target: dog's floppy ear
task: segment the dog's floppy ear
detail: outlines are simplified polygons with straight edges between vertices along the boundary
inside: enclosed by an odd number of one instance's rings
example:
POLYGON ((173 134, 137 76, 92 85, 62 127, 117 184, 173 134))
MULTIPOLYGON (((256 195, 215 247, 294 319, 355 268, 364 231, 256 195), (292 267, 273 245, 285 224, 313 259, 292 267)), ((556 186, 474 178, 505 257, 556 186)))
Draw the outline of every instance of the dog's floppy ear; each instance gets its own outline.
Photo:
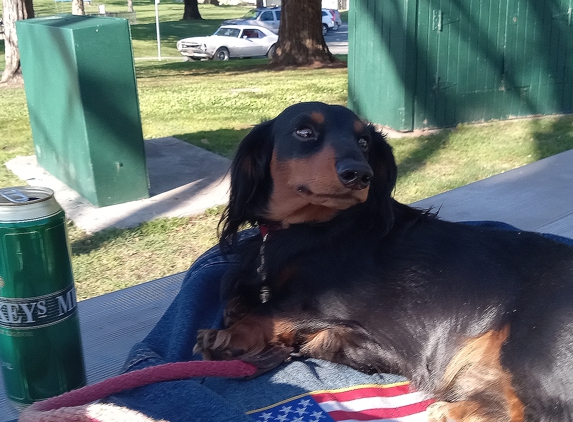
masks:
POLYGON ((369 127, 372 141, 369 156, 369 162, 374 174, 371 184, 367 203, 369 215, 372 217, 373 221, 383 222, 386 234, 391 229, 394 223, 394 211, 392 193, 396 184, 397 174, 397 168, 392 148, 386 141, 384 135, 379 132, 371 125, 369 127))
POLYGON ((255 224, 264 212, 272 187, 272 181, 270 175, 270 163, 273 149, 272 130, 273 119, 258 125, 243 139, 239 145, 232 163, 230 172, 231 178, 230 196, 229 203, 225 210, 219 223, 219 239, 222 246, 228 244, 233 241, 238 231, 244 223, 255 224))

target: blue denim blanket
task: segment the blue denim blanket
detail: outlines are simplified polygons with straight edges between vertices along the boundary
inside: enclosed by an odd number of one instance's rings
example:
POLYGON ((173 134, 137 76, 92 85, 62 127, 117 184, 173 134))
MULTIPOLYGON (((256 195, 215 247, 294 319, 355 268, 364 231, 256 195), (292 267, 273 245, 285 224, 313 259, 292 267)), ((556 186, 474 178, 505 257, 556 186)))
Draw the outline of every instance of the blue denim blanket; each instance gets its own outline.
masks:
MULTIPOLYGON (((390 406, 393 410, 382 414, 371 411, 372 418, 397 421, 409 414, 408 422, 425 420, 419 406, 427 403, 425 398, 408 392, 406 380, 402 377, 389 374, 367 375, 343 366, 319 360, 309 359, 284 364, 271 372, 252 380, 205 378, 159 383, 140 388, 112 397, 112 402, 141 412, 153 418, 174 421, 290 421, 330 421, 344 419, 355 407, 341 405, 337 400, 344 401, 344 392, 370 392, 377 386, 407 388, 399 391, 401 400, 388 403, 379 400, 378 407, 390 406), (332 393, 340 395, 333 399, 324 396, 332 393), (323 405, 315 407, 322 399, 323 405)), ((234 255, 223 257, 216 246, 200 257, 188 271, 179 294, 155 327, 145 339, 133 347, 125 365, 125 372, 165 363, 201 359, 192 352, 198 330, 202 328, 221 328, 224 304, 220 299, 219 281, 224 273, 237 262, 234 255)), ((494 222, 467 222, 484 226, 515 230, 506 224, 494 222)), ((547 236, 573 246, 573 240, 552 235, 547 236)), ((242 233, 243 238, 258 234, 253 229, 242 233)))

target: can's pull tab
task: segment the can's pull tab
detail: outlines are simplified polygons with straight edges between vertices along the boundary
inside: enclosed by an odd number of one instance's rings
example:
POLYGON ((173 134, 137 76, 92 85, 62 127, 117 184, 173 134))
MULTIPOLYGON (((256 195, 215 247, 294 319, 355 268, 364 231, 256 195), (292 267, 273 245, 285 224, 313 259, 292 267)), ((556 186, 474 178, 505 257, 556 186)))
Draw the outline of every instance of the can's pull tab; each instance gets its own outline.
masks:
POLYGON ((0 189, 0 196, 13 203, 22 203, 27 202, 31 199, 28 196, 18 189, 12 188, 3 188, 5 189, 0 189))

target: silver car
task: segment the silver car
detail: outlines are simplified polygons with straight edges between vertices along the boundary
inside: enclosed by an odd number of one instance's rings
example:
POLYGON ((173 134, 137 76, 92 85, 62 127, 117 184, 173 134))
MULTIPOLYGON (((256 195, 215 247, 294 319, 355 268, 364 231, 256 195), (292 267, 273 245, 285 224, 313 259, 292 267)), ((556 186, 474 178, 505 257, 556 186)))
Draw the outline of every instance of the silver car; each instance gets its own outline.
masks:
POLYGON ((255 25, 264 27, 269 29, 276 33, 278 33, 280 23, 281 11, 281 7, 273 7, 271 8, 259 8, 250 10, 246 15, 239 19, 233 19, 224 21, 223 24, 228 25, 232 24, 237 25, 245 24, 246 25, 255 25))
POLYGON ((246 25, 222 25, 212 36, 200 37, 192 37, 183 39, 177 42, 177 49, 182 55, 194 60, 204 60, 208 59, 219 60, 227 60, 231 58, 266 56, 271 58, 275 53, 278 36, 268 29, 260 26, 246 25))

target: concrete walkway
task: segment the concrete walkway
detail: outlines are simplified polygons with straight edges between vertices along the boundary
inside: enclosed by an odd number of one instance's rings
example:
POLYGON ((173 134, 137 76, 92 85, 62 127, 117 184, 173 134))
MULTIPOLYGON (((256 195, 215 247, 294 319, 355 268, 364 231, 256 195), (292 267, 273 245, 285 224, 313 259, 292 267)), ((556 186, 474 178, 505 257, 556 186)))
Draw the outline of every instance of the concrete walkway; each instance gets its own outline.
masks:
POLYGON ((225 204, 228 198, 229 180, 227 174, 230 164, 230 160, 175 138, 169 137, 145 141, 145 148, 150 187, 150 198, 121 204, 98 208, 90 203, 73 190, 38 165, 35 156, 18 157, 7 162, 6 166, 21 179, 25 180, 27 184, 51 188, 55 193, 56 199, 65 211, 67 216, 80 228, 90 233, 113 227, 120 228, 132 227, 155 218, 190 216, 200 214, 210 207, 225 204))

